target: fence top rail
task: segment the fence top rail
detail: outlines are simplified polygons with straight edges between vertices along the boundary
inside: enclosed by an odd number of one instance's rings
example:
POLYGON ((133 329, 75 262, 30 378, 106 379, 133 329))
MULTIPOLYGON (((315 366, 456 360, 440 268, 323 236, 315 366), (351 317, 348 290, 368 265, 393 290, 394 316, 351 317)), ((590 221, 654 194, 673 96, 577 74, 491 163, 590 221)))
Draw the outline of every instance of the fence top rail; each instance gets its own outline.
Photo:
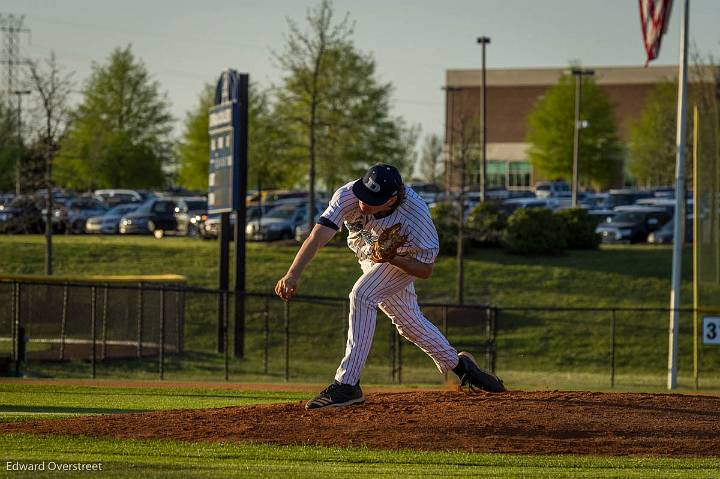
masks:
MULTIPOLYGON (((169 292, 180 292, 210 294, 223 294, 234 295, 236 291, 186 285, 186 276, 169 274, 168 275, 80 276, 13 275, 5 274, 0 274, 0 283, 11 283, 56 286, 85 287, 108 287, 112 289, 149 290, 163 290, 169 292)), ((479 304, 465 304, 429 302, 422 302, 421 307, 430 307, 472 309, 476 310, 491 309, 501 312, 526 311, 551 312, 670 312, 672 308, 664 307, 561 307, 541 306, 503 307, 495 305, 479 304)), ((298 295, 293 298, 293 302, 320 302, 340 304, 350 301, 347 297, 343 297, 316 295, 298 295)), ((245 291, 238 293, 245 297, 250 297, 280 300, 274 293, 245 291)), ((701 313, 720 314, 720 309, 714 308, 678 308, 677 312, 688 313, 696 312, 701 313)))
MULTIPOLYGON (((580 312, 666 312, 670 312, 672 308, 664 307, 559 307, 527 306, 525 307, 498 307, 497 309, 502 312, 509 311, 537 311, 541 312, 545 311, 550 312, 554 311, 559 312, 571 312, 575 311, 580 312)), ((693 308, 678 308, 677 311, 691 313, 695 311, 693 308)))
POLYGON ((142 275, 91 275, 87 276, 73 275, 62 276, 56 275, 9 274, 0 274, 0 281, 5 282, 15 282, 45 284, 63 284, 68 283, 88 285, 89 284, 117 284, 140 283, 160 283, 185 284, 187 280, 186 276, 174 274, 142 275))

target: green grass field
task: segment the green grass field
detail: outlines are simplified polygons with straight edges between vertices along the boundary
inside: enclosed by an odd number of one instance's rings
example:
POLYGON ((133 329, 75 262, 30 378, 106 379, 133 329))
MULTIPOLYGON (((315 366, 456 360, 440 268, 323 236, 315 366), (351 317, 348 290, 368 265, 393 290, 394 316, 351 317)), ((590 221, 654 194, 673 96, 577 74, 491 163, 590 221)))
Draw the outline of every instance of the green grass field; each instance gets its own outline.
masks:
MULTIPOLYGON (((606 246, 597 251, 575 251, 555 257, 517 257, 495 249, 472 250, 466 261, 466 303, 488 303, 500 307, 497 338, 497 370, 512 387, 597 389, 610 387, 610 313, 606 311, 586 312, 513 311, 506 308, 539 307, 667 307, 669 297, 671 248, 646 246, 606 246)), ((145 237, 59 236, 55 238, 55 274, 146 274, 173 273, 187 275, 189 285, 212 287, 216 285, 218 242, 181 238, 156 239, 145 237)), ((653 390, 664 388, 667 348, 667 312, 617 312, 616 317, 616 388, 636 390, 653 390)), ((341 303, 322 307, 291 303, 290 381, 323 382, 329 380, 344 349, 344 321, 341 303)), ((186 354, 166 356, 165 377, 169 379, 223 379, 224 359, 215 350, 214 298, 189 294, 186 300, 186 354)), ((249 300, 246 305, 246 358, 229 362, 231 380, 263 382, 284 380, 284 346, 281 301, 271 300, 271 329, 268 340, 268 371, 264 372, 262 317, 263 300, 249 300)), ((300 293, 345 297, 360 272, 353 256, 345 247, 332 246, 323 249, 305 273, 300 293)), ((249 243, 247 259, 249 291, 269 293, 290 264, 298 246, 249 243)), ((0 236, 0 273, 43 273, 44 238, 40 236, 0 236)), ((418 296, 422 302, 453 302, 455 282, 455 259, 441 256, 430 279, 416 281, 418 296)), ((373 349, 363 377, 365 382, 390 383, 390 325, 386 318, 380 314, 373 349)), ((403 345, 403 382, 436 384, 443 381, 426 356, 411 345, 403 345)), ((98 377, 156 378, 159 372, 156 359, 105 361, 97 366, 98 377)), ((68 363, 36 363, 27 367, 30 375, 56 377, 89 377, 89 363, 79 361, 68 363)), ((705 390, 720 389, 720 348, 708 346, 701 348, 701 387, 705 390)), ((680 358, 681 386, 692 387, 692 328, 690 315, 683 315, 681 323, 680 358)), ((447 335, 457 347, 471 349, 482 340, 482 332, 451 327, 447 335)), ((690 283, 683 281, 683 306, 690 306, 690 283)), ((424 314, 438 322, 440 310, 428 308, 424 314)), ((30 342, 30 351, 48 346, 30 342)), ((690 275, 689 258, 685 258, 685 276, 690 275)), ((0 353, 10 345, 0 341, 0 353)))
MULTIPOLYGON (((79 437, 58 437, 6 434, 0 436, 0 477, 58 477, 58 472, 18 472, 6 469, 16 464, 48 463, 102 463, 103 471, 99 477, 298 477, 533 477, 556 478, 666 478, 685 477, 704 478, 717 477, 717 459, 566 456, 532 456, 452 452, 391 451, 304 446, 276 446, 256 444, 223 444, 189 443, 155 440, 102 440, 79 437)), ((16 384, 0 384, 0 422, 80 415, 146 411, 175 408, 220 407, 306 399, 307 393, 287 392, 250 392, 222 389, 152 388, 146 389, 67 386, 63 385, 39 386, 16 384)), ((73 473, 63 473, 73 478, 73 473)))

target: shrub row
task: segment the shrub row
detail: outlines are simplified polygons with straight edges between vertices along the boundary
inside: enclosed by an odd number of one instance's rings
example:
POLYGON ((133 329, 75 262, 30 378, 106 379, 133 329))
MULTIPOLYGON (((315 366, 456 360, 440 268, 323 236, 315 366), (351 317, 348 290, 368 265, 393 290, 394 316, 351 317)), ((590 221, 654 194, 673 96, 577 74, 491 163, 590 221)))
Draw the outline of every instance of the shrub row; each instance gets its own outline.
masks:
MULTIPOLYGON (((600 243, 600 237, 595 232, 598 220, 583 209, 566 209, 556 213, 544 208, 520 208, 508 217, 497 203, 488 202, 477 205, 470 213, 464 222, 464 231, 465 249, 475 247, 500 246, 512 253, 529 255, 536 254, 556 254, 569 249, 596 249, 600 243)), ((457 204, 443 203, 433 207, 432 214, 440 239, 441 254, 455 254, 457 250, 457 236, 459 216, 457 204)))

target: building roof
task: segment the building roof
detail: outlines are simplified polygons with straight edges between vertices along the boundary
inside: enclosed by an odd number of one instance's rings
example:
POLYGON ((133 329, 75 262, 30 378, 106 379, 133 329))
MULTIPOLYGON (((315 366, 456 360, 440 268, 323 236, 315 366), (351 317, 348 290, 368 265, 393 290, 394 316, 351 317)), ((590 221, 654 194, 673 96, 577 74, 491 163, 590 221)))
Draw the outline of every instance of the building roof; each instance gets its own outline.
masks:
MULTIPOLYGON (((646 68, 641 66, 610 66, 588 67, 594 70, 597 84, 602 85, 621 85, 650 84, 675 79, 678 74, 678 67, 674 65, 665 65, 663 66, 650 66, 646 68)), ((486 69, 486 76, 487 86, 551 86, 556 84, 560 76, 567 74, 568 67, 562 68, 532 68, 486 69)), ((481 69, 448 69, 446 73, 446 85, 461 87, 481 87, 481 69)), ((689 72, 689 81, 697 80, 700 75, 704 76, 707 81, 712 81, 712 67, 704 66, 699 69, 690 67, 689 72)))

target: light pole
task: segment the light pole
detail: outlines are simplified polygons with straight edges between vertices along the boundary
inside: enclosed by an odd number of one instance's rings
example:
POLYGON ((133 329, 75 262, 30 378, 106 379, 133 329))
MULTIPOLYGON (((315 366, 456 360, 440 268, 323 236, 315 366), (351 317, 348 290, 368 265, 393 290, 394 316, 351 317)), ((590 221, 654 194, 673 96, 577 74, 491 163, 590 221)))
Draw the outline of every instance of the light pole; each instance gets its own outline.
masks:
POLYGON ((477 38, 477 43, 481 44, 482 48, 482 71, 481 75, 482 79, 481 90, 481 121, 482 125, 481 130, 481 139, 482 143, 481 150, 481 154, 480 177, 479 181, 480 185, 480 198, 481 202, 486 202, 486 188, 487 184, 486 175, 486 93, 486 45, 490 43, 491 39, 488 37, 483 36, 477 38))
POLYGON ((17 153, 15 169, 16 182, 15 186, 17 196, 21 195, 21 167, 22 145, 22 96, 31 94, 31 91, 27 90, 14 90, 10 93, 17 95, 17 153))
POLYGON ((595 74, 593 69, 572 68, 571 72, 575 79, 576 86, 575 89, 575 117, 574 134, 573 157, 572 199, 572 207, 577 208, 577 201, 579 170, 578 164, 579 154, 580 131, 583 126, 580 122, 580 106, 582 95, 582 80, 584 76, 591 76, 595 74))

